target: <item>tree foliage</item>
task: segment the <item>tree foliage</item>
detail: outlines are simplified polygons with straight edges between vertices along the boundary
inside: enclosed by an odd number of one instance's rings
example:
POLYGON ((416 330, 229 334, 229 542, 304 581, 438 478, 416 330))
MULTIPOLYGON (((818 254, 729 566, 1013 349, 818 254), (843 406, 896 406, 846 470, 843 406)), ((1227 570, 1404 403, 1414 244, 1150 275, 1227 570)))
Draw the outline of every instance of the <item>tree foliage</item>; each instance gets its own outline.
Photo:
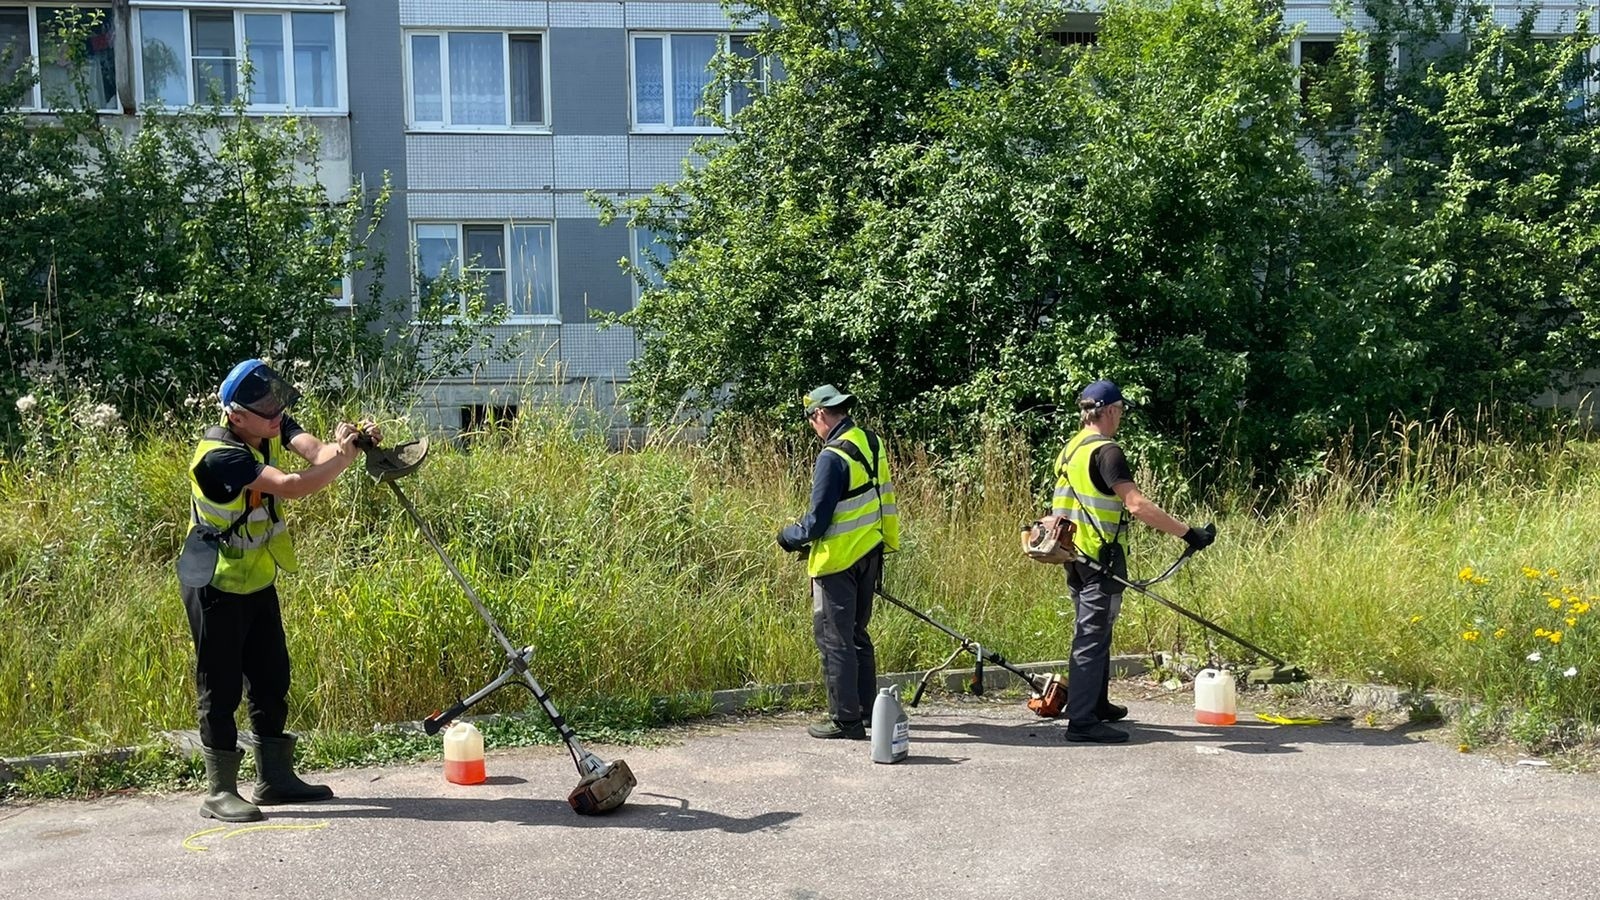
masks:
POLYGON ((758 46, 777 61, 784 77, 702 148, 705 164, 625 210, 633 224, 675 232, 671 265, 624 319, 646 337, 632 387, 659 414, 689 403, 778 421, 793 415, 799 392, 827 380, 857 392, 889 430, 960 453, 996 430, 1026 433, 1043 450, 1076 426, 1072 398, 1089 379, 1112 376, 1147 407, 1140 432, 1154 458, 1196 473, 1225 458, 1257 478, 1306 462, 1335 433, 1398 412, 1421 417, 1495 397, 1519 401, 1591 364, 1594 350, 1595 119, 1571 108, 1571 52, 1588 33, 1554 46, 1536 42, 1530 29, 1498 29, 1482 11, 1390 6, 1380 12, 1381 42, 1412 42, 1398 73, 1355 32, 1316 83, 1299 81, 1278 9, 1252 0, 1115 0, 1105 8, 1094 47, 1060 44, 1064 4, 989 0, 766 0, 758 46), (1464 29, 1493 38, 1442 46, 1439 35, 1464 29))
MULTIPOLYGON (((0 393, 13 398, 41 387, 114 403, 132 420, 213 391, 223 372, 242 357, 269 356, 315 387, 347 390, 381 376, 391 397, 423 378, 458 372, 483 341, 483 326, 504 313, 482 308, 481 291, 456 279, 440 279, 428 289, 439 297, 465 292, 474 300, 470 316, 446 317, 440 303, 423 303, 415 314, 410 290, 386 297, 381 276, 385 261, 375 240, 388 199, 388 184, 331 197, 321 182, 319 131, 297 117, 252 118, 244 114, 243 91, 233 105, 173 111, 147 110, 135 124, 96 113, 80 66, 73 95, 50 98, 57 111, 49 116, 20 111, 36 77, 24 64, 0 87, 0 298, 0 393), (373 291, 345 309, 328 301, 353 271, 374 269, 373 291)), ((61 29, 83 29, 89 22, 81 15, 59 17, 61 29)), ((16 413, 10 402, 0 405, 0 424, 16 413)))

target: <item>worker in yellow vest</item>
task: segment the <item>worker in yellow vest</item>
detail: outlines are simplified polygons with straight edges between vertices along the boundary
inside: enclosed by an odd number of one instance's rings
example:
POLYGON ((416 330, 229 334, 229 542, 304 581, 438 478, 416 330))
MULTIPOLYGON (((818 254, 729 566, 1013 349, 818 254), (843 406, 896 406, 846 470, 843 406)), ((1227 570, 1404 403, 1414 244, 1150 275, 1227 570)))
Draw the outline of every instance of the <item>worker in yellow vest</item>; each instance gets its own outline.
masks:
POLYGON ((1075 604, 1076 617, 1069 672, 1066 740, 1079 742, 1118 743, 1127 741, 1129 733, 1106 724, 1126 718, 1127 709, 1108 699, 1113 625, 1121 607, 1127 564, 1124 539, 1131 518, 1183 540, 1197 551, 1214 541, 1214 529, 1195 529, 1165 512, 1137 488, 1126 456, 1114 439, 1129 405, 1116 383, 1099 379, 1086 387, 1078 399, 1081 429, 1058 454, 1052 513, 1068 517, 1075 524, 1074 543, 1081 555, 1098 563, 1098 568, 1080 560, 1065 563, 1070 594, 1075 604))
POLYGON ((275 584, 277 570, 294 572, 299 568, 280 507, 280 501, 305 497, 329 485, 357 457, 356 437, 364 432, 377 442, 382 436, 374 426, 338 423, 331 444, 317 439, 286 414, 300 393, 260 359, 250 359, 235 366, 218 389, 224 418, 204 433, 190 461, 190 526, 178 564, 180 586, 195 648, 200 735, 209 788, 200 815, 232 823, 261 820, 259 805, 330 799, 331 789, 303 782, 293 770, 294 735, 285 732, 290 663, 275 584), (237 776, 242 757, 234 714, 247 687, 258 774, 252 804, 238 795, 237 776), (285 447, 307 461, 310 467, 291 474, 280 469, 285 447))
POLYGON ((785 551, 807 553, 813 605, 813 634, 821 656, 829 704, 829 718, 808 727, 808 734, 819 739, 865 739, 865 716, 869 716, 876 693, 875 651, 868 632, 874 592, 881 583, 884 553, 899 549, 899 521, 886 447, 879 436, 856 425, 846 413, 854 398, 829 384, 813 389, 804 400, 805 418, 825 445, 815 464, 810 509, 801 521, 781 529, 776 540, 785 551))

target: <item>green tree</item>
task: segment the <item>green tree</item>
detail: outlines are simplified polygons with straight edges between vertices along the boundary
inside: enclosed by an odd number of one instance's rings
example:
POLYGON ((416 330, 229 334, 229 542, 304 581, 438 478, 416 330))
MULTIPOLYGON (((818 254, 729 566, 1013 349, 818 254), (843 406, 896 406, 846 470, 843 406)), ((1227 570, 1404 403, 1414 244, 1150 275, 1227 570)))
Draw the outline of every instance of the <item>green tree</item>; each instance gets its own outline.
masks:
MULTIPOLYGON (((0 387, 10 397, 44 386, 117 403, 125 415, 137 419, 211 391, 222 373, 237 359, 264 354, 282 361, 315 386, 345 391, 381 378, 389 399, 400 399, 421 379, 459 373, 490 344, 484 326, 501 320, 505 310, 484 308, 481 286, 453 276, 431 282, 414 310, 410 284, 388 294, 382 254, 375 249, 389 195, 387 184, 368 196, 356 185, 347 195, 330 197, 322 184, 318 131, 295 117, 254 118, 245 114, 243 90, 231 105, 176 111, 148 109, 129 134, 95 113, 80 64, 74 98, 53 116, 24 115, 19 109, 33 82, 26 66, 0 88, 0 217, 9 224, 0 240, 0 346, 7 361, 0 387), (346 308, 331 307, 329 298, 354 271, 373 270, 373 291, 346 308), (455 297, 468 298, 461 316, 455 297)), ((59 18, 65 36, 88 26, 82 15, 59 18)), ((8 402, 0 406, 0 421, 16 413, 8 402)), ((62 37, 62 46, 81 49, 83 41, 62 37)))
MULTIPOLYGON (((1059 44, 1064 4, 934 0, 769 0, 759 11, 778 23, 756 41, 785 76, 701 149, 706 164, 623 211, 634 224, 674 233, 672 263, 624 320, 646 338, 632 388, 658 414, 689 404, 777 421, 791 415, 800 389, 832 380, 859 392, 892 431, 961 453, 995 429, 1027 434, 1045 457, 1074 422, 1072 394, 1092 377, 1113 376, 1148 407, 1137 437, 1150 458, 1203 475, 1271 479, 1313 459, 1334 434, 1400 414, 1423 415, 1496 397, 1519 401, 1590 360, 1594 118, 1572 112, 1558 84, 1584 34, 1552 47, 1508 34, 1462 45, 1463 66, 1444 68, 1427 31, 1457 14, 1434 3, 1382 21, 1375 40, 1351 35, 1332 65, 1297 73, 1277 6, 1248 0, 1130 0, 1108 4, 1093 48, 1059 44), (1395 75, 1383 65, 1396 41, 1413 75, 1395 75), (1514 258, 1495 251, 1514 236, 1514 258)), ((746 62, 729 58, 723 75, 736 78, 746 62)))

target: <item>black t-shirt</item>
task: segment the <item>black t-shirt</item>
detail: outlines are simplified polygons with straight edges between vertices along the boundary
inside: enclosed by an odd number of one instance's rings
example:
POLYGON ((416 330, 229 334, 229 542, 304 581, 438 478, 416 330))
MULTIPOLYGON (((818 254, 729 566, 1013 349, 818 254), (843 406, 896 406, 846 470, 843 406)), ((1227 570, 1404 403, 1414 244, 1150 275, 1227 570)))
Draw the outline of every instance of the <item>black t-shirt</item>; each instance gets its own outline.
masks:
MULTIPOLYGON (((212 450, 206 454, 195 468, 195 478, 205 496, 214 503, 223 504, 232 501, 247 486, 259 477, 264 467, 249 451, 241 448, 227 447, 212 450)), ((285 413, 280 428, 281 442, 286 447, 290 440, 305 430, 285 413)))
POLYGON ((1096 489, 1106 494, 1115 494, 1114 487, 1120 484, 1133 482, 1130 466, 1122 449, 1114 443, 1104 443, 1094 448, 1091 452, 1089 469, 1091 479, 1096 489))

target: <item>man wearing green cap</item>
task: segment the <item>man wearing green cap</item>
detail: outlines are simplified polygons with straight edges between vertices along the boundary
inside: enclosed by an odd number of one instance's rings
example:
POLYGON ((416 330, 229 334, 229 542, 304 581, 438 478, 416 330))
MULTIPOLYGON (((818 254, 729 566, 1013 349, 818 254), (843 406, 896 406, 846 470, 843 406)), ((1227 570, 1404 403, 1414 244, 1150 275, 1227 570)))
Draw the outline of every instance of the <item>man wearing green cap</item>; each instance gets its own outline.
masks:
POLYGON ((814 638, 821 655, 831 717, 807 728, 812 737, 865 739, 864 716, 869 715, 876 692, 875 652, 867 631, 874 592, 882 578, 883 553, 899 550, 899 523, 886 446, 877 435, 854 424, 847 411, 854 398, 829 384, 813 389, 804 400, 805 419, 825 445, 816 462, 809 511, 803 519, 780 530, 776 542, 786 551, 807 553, 812 586, 814 638))
POLYGON ((281 500, 303 498, 330 485, 357 456, 356 438, 364 432, 376 442, 382 439, 376 427, 339 423, 330 444, 316 439, 286 414, 300 393, 261 360, 252 359, 235 366, 219 389, 223 420, 206 431, 190 461, 191 525, 177 564, 181 590, 195 648, 201 745, 210 789, 200 815, 234 823, 261 820, 260 804, 331 799, 327 786, 305 784, 293 770, 294 735, 286 733, 290 663, 275 584, 277 570, 297 571, 298 565, 279 506, 281 500), (243 754, 239 748, 235 712, 247 689, 257 762, 254 805, 238 795, 237 775, 243 754), (292 474, 279 469, 285 448, 304 458, 310 466, 292 474))

